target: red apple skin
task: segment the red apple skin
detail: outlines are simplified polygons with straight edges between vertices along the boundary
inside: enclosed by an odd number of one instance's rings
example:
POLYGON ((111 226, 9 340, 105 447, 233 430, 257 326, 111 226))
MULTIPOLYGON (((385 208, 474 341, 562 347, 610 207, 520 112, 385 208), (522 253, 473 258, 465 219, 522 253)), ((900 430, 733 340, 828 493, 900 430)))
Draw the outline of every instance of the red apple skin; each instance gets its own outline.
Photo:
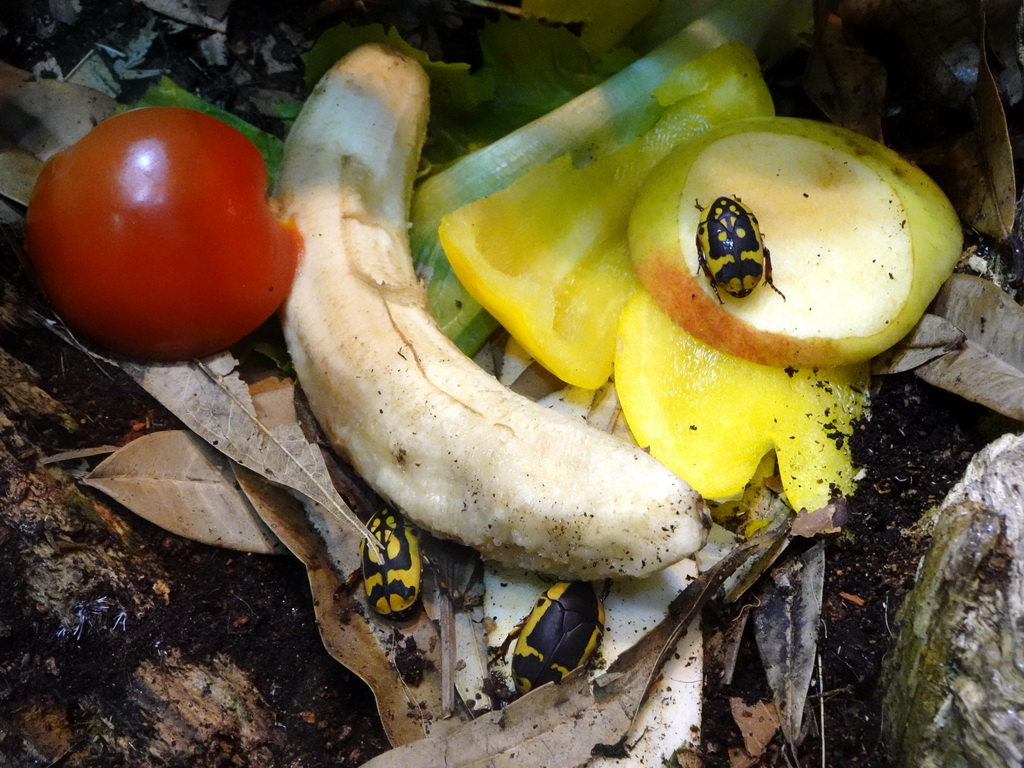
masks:
POLYGON ((691 334, 720 350, 760 364, 796 368, 828 368, 848 362, 846 353, 837 348, 836 341, 829 339, 801 339, 756 329, 723 309, 714 298, 699 287, 692 276, 679 268, 676 255, 671 254, 653 253, 635 265, 642 283, 658 304, 675 322, 691 334))

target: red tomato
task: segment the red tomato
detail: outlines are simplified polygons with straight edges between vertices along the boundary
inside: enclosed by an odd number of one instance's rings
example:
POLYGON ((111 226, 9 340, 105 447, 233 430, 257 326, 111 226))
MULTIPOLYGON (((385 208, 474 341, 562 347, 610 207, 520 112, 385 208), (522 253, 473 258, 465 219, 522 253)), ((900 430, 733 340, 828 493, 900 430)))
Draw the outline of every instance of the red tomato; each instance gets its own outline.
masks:
POLYGON ((124 355, 169 360, 201 356, 221 350, 256 328, 274 312, 288 294, 302 243, 296 230, 277 221, 266 200, 266 169, 258 149, 238 131, 213 117, 182 108, 147 108, 124 113, 102 122, 75 145, 49 159, 30 197, 26 221, 26 249, 47 296, 71 330, 124 355))

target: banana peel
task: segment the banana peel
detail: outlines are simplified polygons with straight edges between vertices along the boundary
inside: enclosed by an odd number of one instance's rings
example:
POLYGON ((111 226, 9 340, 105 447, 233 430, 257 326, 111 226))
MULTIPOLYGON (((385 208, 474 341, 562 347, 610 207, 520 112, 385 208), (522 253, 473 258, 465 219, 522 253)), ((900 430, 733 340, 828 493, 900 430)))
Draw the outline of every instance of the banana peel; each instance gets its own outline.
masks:
POLYGON ((475 548, 484 558, 564 578, 591 579, 647 575, 687 557, 702 546, 709 523, 705 502, 691 487, 645 451, 569 417, 554 413, 505 388, 468 358, 446 337, 428 311, 424 288, 413 271, 408 242, 409 203, 428 115, 428 82, 418 63, 384 47, 370 44, 351 53, 327 72, 307 101, 287 139, 275 197, 304 238, 305 251, 282 316, 286 342, 312 410, 331 443, 377 491, 424 529, 475 548))

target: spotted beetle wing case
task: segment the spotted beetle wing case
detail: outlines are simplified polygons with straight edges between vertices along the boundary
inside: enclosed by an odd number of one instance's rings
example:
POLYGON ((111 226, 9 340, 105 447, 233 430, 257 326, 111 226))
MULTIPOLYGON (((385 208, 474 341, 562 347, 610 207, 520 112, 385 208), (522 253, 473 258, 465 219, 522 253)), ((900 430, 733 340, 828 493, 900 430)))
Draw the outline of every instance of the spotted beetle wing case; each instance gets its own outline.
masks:
POLYGON ((598 646, 604 630, 605 616, 602 602, 591 584, 584 581, 558 582, 543 593, 521 627, 512 659, 512 676, 517 690, 523 694, 548 682, 558 682, 571 671, 587 663, 598 646))
POLYGON ((365 540, 360 543, 363 578, 368 601, 373 609, 381 615, 399 614, 410 609, 417 602, 420 587, 421 565, 419 542, 414 530, 408 526, 400 514, 385 508, 373 516, 367 523, 368 530, 381 543, 383 551, 378 552, 366 546, 365 540))
POLYGON ((758 221, 752 210, 737 199, 721 196, 705 209, 698 226, 696 240, 699 267, 707 278, 719 303, 723 302, 719 289, 737 299, 746 298, 763 279, 781 296, 783 295, 772 283, 770 253, 764 245, 758 221))

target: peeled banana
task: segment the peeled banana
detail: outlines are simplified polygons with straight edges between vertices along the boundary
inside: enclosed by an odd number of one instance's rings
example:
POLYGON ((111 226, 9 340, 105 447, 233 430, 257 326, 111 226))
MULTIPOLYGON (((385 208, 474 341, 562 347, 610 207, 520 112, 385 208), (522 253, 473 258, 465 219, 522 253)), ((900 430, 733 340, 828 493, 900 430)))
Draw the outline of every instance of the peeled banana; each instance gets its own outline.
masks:
POLYGON ((441 331, 427 309, 424 289, 413 271, 408 245, 409 205, 428 115, 428 80, 419 65, 397 52, 371 44, 351 53, 326 74, 307 101, 289 135, 275 195, 304 238, 305 252, 283 312, 283 325, 290 354, 313 411, 332 444, 377 491, 425 529, 475 548, 487 559, 567 578, 643 576, 687 557, 702 545, 709 522, 703 500, 695 491, 646 452, 576 420, 552 412, 506 389, 456 348, 441 331))

